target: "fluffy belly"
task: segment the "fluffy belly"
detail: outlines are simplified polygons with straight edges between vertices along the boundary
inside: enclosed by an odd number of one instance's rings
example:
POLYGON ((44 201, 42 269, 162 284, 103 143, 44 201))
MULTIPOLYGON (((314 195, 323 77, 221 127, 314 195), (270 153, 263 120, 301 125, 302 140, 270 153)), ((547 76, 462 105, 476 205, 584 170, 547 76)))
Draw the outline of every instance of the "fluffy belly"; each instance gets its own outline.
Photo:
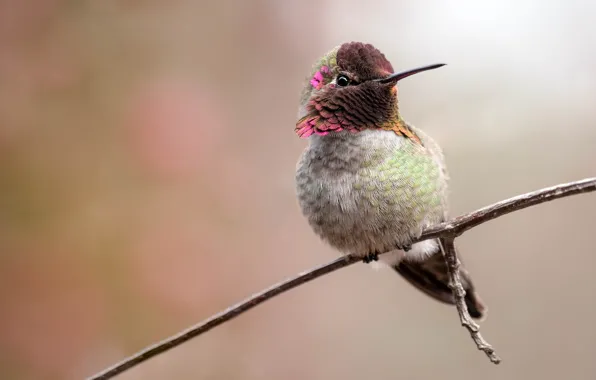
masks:
POLYGON ((309 146, 304 152, 298 164, 296 175, 297 196, 303 213, 316 233, 323 239, 342 252, 360 255, 385 252, 399 246, 407 245, 413 237, 417 237, 425 227, 442 221, 445 207, 446 181, 440 154, 431 152, 430 148, 434 146, 430 139, 424 137, 425 145, 421 145, 399 136, 390 131, 378 131, 370 130, 355 134, 347 133, 325 136, 313 136, 309 146))
POLYGON ((374 252, 381 253, 408 244, 413 237, 418 237, 424 228, 441 221, 442 215, 442 201, 437 177, 432 184, 427 181, 416 181, 414 175, 390 176, 390 170, 372 170, 362 170, 355 174, 348 174, 332 178, 314 173, 297 175, 298 195, 299 203, 313 230, 322 238, 342 252, 363 255, 374 252))

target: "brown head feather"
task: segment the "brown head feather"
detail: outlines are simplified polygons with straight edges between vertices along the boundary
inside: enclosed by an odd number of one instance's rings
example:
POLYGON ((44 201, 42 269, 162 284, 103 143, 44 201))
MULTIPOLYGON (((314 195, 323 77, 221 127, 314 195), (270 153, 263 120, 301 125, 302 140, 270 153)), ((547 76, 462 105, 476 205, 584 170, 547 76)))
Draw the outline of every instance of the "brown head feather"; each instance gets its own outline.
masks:
POLYGON ((372 45, 358 42, 352 42, 341 45, 337 53, 337 65, 343 70, 352 73, 358 77, 359 81, 365 81, 373 79, 381 79, 394 72, 391 64, 381 52, 372 45))

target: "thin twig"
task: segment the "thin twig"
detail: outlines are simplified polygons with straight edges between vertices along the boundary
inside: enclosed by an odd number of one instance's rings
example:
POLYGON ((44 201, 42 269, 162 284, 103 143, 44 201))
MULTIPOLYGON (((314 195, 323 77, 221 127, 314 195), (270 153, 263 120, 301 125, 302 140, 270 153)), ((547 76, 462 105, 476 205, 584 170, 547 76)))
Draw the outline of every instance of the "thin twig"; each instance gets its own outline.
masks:
POLYGON ((460 273, 460 262, 457 255, 454 243, 454 237, 449 236, 442 239, 441 249, 447 265, 449 278, 449 285, 454 295, 455 303, 460 319, 461 323, 469 332, 478 349, 485 353, 492 363, 498 364, 502 361, 496 354, 493 348, 482 336, 479 331, 480 329, 479 325, 474 322, 470 315, 465 302, 465 297, 466 293, 461 282, 460 273))
POLYGON ((228 308, 189 328, 152 345, 95 375, 87 379, 90 380, 102 380, 109 379, 151 358, 183 343, 223 323, 284 292, 336 270, 361 261, 361 259, 349 256, 336 259, 329 263, 301 273, 294 277, 278 283, 258 293, 256 293, 244 300, 228 308))
POLYGON ((459 236, 468 230, 486 222, 509 213, 527 208, 531 206, 578 194, 596 191, 596 177, 594 177, 545 188, 513 197, 482 208, 475 211, 455 218, 447 222, 437 225, 426 230, 418 241, 433 238, 452 235, 459 236))
MULTIPOLYGON (((252 296, 229 308, 188 329, 146 348, 124 360, 88 378, 88 380, 104 380, 109 379, 151 358, 183 343, 215 327, 268 300, 277 295, 324 275, 362 260, 360 258, 349 255, 316 268, 302 273, 295 277, 288 279, 252 296)), ((478 225, 514 211, 560 198, 596 190, 596 178, 589 178, 583 180, 559 185, 528 193, 505 200, 464 215, 430 228, 423 232, 421 236, 411 243, 439 237, 449 237, 453 238, 478 225)))

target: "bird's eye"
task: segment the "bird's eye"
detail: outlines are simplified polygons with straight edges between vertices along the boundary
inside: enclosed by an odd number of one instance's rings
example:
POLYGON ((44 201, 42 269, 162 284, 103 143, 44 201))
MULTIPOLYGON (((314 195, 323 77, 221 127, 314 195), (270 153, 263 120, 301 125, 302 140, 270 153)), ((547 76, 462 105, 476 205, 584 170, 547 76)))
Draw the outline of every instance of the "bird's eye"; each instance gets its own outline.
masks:
POLYGON ((349 85, 350 83, 350 79, 345 75, 339 75, 336 80, 337 85, 341 87, 344 87, 349 85))

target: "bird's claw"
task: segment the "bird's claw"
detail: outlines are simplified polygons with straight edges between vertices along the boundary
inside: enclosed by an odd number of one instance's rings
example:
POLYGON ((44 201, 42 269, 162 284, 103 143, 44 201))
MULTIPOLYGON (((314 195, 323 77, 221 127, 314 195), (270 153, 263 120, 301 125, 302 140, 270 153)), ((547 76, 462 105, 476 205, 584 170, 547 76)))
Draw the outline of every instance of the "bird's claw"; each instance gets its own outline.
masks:
POLYGON ((398 249, 403 251, 406 252, 410 251, 412 249, 412 245, 410 244, 406 244, 402 246, 398 246, 398 249))
POLYGON ((378 253, 374 252, 376 253, 370 253, 363 257, 362 261, 367 264, 373 261, 378 261, 378 253))

